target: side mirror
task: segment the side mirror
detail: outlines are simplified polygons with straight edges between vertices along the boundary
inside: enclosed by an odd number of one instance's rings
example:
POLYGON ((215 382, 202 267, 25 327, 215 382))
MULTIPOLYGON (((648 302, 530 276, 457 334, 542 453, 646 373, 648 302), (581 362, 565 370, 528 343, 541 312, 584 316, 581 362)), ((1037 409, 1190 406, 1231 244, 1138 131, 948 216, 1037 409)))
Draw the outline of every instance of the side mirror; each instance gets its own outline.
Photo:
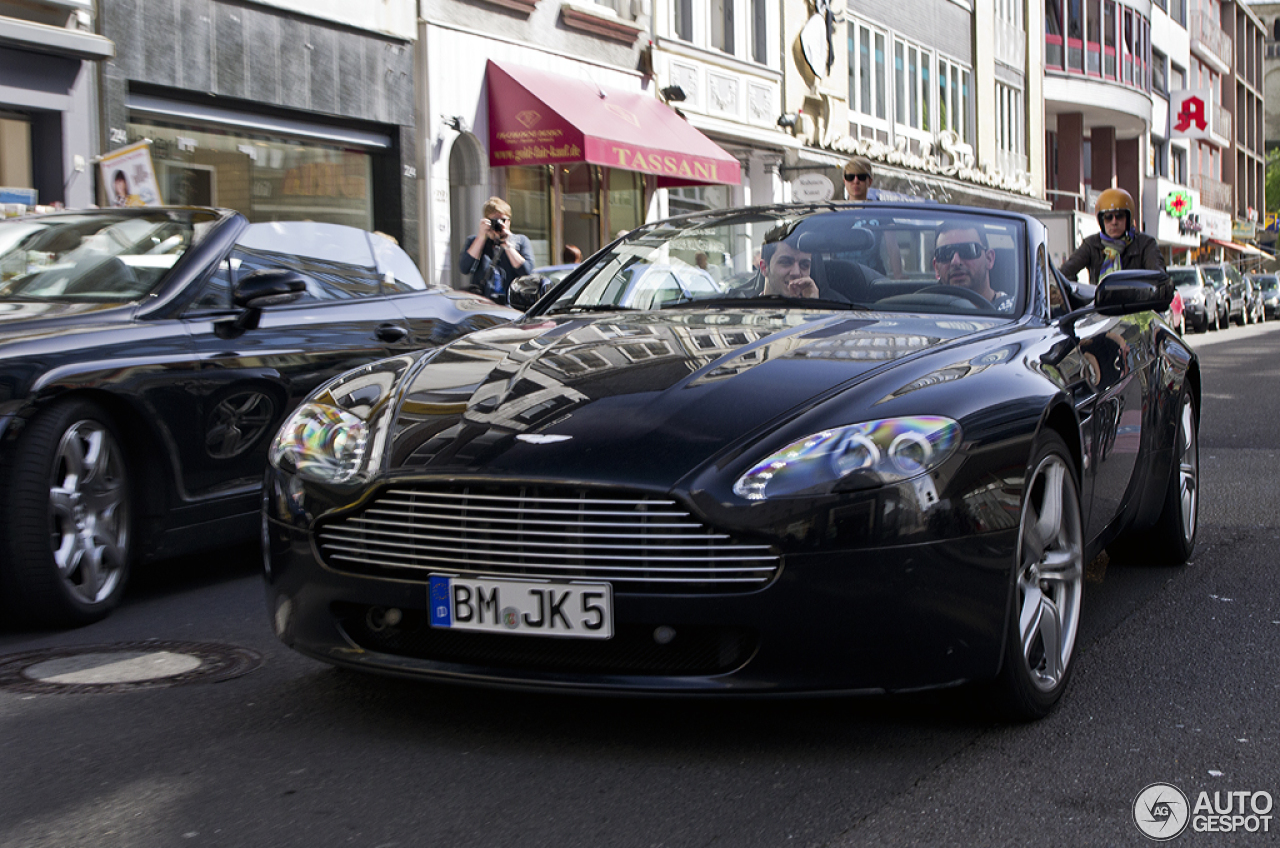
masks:
POLYGON ((1094 313, 1110 316, 1132 314, 1144 311, 1163 311, 1169 308, 1175 292, 1175 285, 1165 272, 1149 270, 1112 271, 1095 289, 1093 303, 1068 313, 1060 319, 1061 326, 1067 333, 1074 333, 1074 325, 1081 317, 1094 313))
POLYGON ((534 273, 516 278, 510 285, 508 296, 508 304, 512 307, 526 312, 541 296, 550 282, 548 278, 534 273))
POLYGON ((1145 311, 1162 311, 1168 309, 1174 297, 1175 288, 1170 278, 1162 271, 1133 270, 1112 272, 1102 281, 1096 290, 1094 304, 1099 313, 1110 316, 1129 314, 1145 311))
POLYGON ((239 282, 234 292, 233 301, 236 306, 244 309, 259 310, 268 306, 294 302, 306 291, 306 278, 297 271, 285 269, 263 269, 251 273, 239 282))
POLYGON ((306 291, 307 279, 299 272, 287 269, 262 269, 249 274, 238 283, 233 293, 233 304, 243 310, 231 324, 232 332, 237 333, 258 328, 262 309, 295 301, 306 291))

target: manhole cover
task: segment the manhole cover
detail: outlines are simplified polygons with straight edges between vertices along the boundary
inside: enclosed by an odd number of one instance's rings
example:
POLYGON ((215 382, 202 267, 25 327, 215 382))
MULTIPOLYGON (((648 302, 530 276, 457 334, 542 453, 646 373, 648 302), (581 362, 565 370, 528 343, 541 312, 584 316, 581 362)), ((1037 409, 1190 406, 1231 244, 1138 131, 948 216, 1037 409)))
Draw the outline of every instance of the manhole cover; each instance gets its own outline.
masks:
POLYGON ((208 643, 145 641, 48 649, 0 656, 0 687, 34 693, 114 692, 222 681, 245 674, 257 668, 263 662, 260 654, 241 647, 208 643))

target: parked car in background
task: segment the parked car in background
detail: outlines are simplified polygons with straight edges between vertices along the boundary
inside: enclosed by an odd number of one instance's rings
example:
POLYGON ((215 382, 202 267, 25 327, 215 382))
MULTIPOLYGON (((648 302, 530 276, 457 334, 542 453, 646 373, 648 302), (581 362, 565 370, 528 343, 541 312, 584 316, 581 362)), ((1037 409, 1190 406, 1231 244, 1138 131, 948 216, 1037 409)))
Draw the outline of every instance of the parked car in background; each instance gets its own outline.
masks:
POLYGON ((257 536, 266 445, 283 419, 317 386, 352 367, 399 353, 430 348, 519 314, 483 299, 427 286, 411 258, 386 237, 350 227, 308 222, 251 223, 227 209, 145 208, 69 212, 0 221, 0 602, 8 615, 42 625, 78 625, 103 617, 119 601, 133 563, 257 536))
POLYGON ((512 290, 512 302, 529 311, 516 323, 473 333, 436 351, 399 356, 353 370, 319 387, 280 429, 270 449, 264 529, 268 617, 280 640, 306 655, 350 669, 450 682, 591 692, 712 695, 907 691, 980 682, 1002 714, 1032 719, 1047 714, 1068 686, 1080 627, 1085 564, 1106 546, 1135 562, 1184 564, 1194 548, 1197 524, 1200 375, 1197 354, 1154 313, 1167 309, 1175 289, 1163 271, 1117 271, 1095 287, 1070 284, 1049 264, 1046 227, 1032 216, 948 204, 785 204, 702 212, 643 226, 598 253, 539 300, 512 290), (676 258, 687 245, 712 242, 741 246, 733 267, 746 267, 758 247, 767 273, 761 282, 723 291, 676 258), (903 246, 901 269, 892 279, 846 257, 864 254, 889 227, 903 246), (805 265, 817 298, 780 295, 775 284, 805 265))
POLYGON ((1230 264, 1222 264, 1228 291, 1229 303, 1228 313, 1229 319, 1242 326, 1253 323, 1254 309, 1254 300, 1252 292, 1252 284, 1240 271, 1230 264))
POLYGON ((1261 314, 1264 320, 1280 318, 1280 277, 1272 273, 1250 275, 1259 292, 1259 296, 1261 303, 1261 314))
POLYGON ((1167 269, 1169 275, 1182 299, 1185 324, 1193 331, 1199 333, 1218 329, 1218 293, 1199 266, 1175 266, 1167 269))
POLYGON ((1232 298, 1229 285, 1231 275, 1240 276, 1229 263, 1209 263, 1196 266, 1200 269, 1205 278, 1213 285, 1217 297, 1218 319, 1217 324, 1219 329, 1225 329, 1229 327, 1233 310, 1232 303, 1232 298))

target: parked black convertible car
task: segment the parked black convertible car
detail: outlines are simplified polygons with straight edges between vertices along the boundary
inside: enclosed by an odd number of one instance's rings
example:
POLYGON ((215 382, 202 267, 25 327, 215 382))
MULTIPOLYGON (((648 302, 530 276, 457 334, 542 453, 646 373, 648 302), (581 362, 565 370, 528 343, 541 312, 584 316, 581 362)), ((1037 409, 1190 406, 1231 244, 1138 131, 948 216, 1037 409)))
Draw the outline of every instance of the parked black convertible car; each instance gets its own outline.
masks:
POLYGON ((221 209, 151 209, 74 211, 0 222, 0 602, 8 614, 46 625, 80 624, 102 617, 119 601, 132 563, 258 536, 261 486, 267 444, 285 416, 317 386, 357 365, 449 341, 462 333, 506 321, 518 314, 483 300, 429 288, 408 256, 387 238, 347 226, 294 222, 250 224, 242 215, 221 209))
POLYGON ((666 693, 884 692, 985 681, 1009 712, 1033 718, 1051 710, 1069 680, 1079 625, 1085 563, 1106 545, 1156 564, 1183 563, 1196 543, 1199 371, 1195 353, 1153 312, 1169 306, 1173 285, 1159 272, 1115 272, 1097 288, 1070 285, 1049 265, 1044 226, 1030 216, 938 205, 772 206, 692 215, 642 227, 598 253, 539 300, 516 323, 354 370, 318 389, 281 429, 270 450, 263 517, 267 600, 276 632, 287 645, 337 666, 448 681, 595 691, 666 693), (750 296, 759 280, 732 291, 626 287, 631 266, 691 264, 697 251, 722 250, 742 273, 762 244, 765 262, 808 263, 820 297, 750 296), (988 278, 996 294, 979 297, 961 286, 963 267, 988 278), (893 279, 874 269, 902 265, 893 279))

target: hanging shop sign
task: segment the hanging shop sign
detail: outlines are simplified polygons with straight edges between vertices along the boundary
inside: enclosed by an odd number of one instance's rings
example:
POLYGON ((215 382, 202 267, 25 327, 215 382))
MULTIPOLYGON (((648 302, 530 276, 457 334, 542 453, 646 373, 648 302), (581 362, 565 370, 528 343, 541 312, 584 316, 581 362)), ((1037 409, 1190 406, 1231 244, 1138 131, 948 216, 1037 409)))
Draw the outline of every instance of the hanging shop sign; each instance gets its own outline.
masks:
POLYGON ((163 205, 150 152, 150 141, 143 140, 103 155, 100 160, 100 172, 108 206, 114 207, 163 205))

